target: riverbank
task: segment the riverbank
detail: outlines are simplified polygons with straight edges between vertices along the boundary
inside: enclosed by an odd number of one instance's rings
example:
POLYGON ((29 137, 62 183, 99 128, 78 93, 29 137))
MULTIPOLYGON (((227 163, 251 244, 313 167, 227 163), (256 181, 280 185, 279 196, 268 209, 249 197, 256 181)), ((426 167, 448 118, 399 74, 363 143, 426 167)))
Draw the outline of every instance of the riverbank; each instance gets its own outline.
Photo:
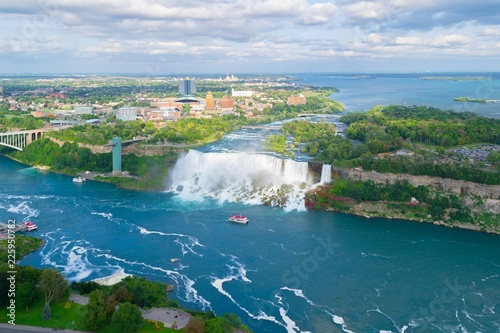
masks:
MULTIPOLYGON (((44 241, 38 237, 28 236, 16 234, 14 240, 15 238, 15 254, 14 259, 17 263, 19 261, 27 255, 38 250, 44 243, 44 241)), ((0 240, 0 262, 7 263, 8 254, 12 253, 8 251, 9 249, 9 240, 7 236, 0 240)))
POLYGON ((88 151, 88 148, 77 148, 77 151, 70 153, 66 152, 55 143, 47 139, 40 139, 25 148, 24 152, 16 152, 2 155, 19 163, 34 167, 40 170, 47 171, 70 176, 82 175, 86 178, 87 171, 90 170, 89 174, 96 175, 100 175, 92 178, 96 180, 111 183, 120 188, 145 191, 164 191, 164 181, 167 177, 168 171, 174 164, 177 159, 177 153, 172 151, 158 155, 146 155, 138 156, 134 154, 122 155, 122 168, 125 172, 116 174, 110 172, 112 168, 112 159, 110 153, 102 154, 95 154, 88 151), (82 159, 77 165, 72 163, 72 158, 61 158, 65 161, 62 164, 58 159, 65 155, 81 160, 80 156, 88 156, 87 160, 82 159), (40 151, 46 151, 46 147, 50 153, 41 154, 40 151))
POLYGON ((120 282, 125 278, 129 276, 133 276, 131 274, 127 274, 122 268, 121 270, 114 274, 105 277, 99 278, 92 280, 92 281, 104 286, 111 286, 116 284, 120 282))
POLYGON ((369 218, 377 218, 405 220, 420 222, 431 223, 452 228, 458 228, 496 234, 500 234, 500 200, 494 199, 482 199, 474 194, 457 196, 448 192, 442 192, 425 186, 412 184, 405 181, 398 181, 393 184, 375 184, 373 179, 358 180, 334 179, 330 184, 317 187, 306 194, 306 207, 311 210, 319 210, 339 212, 369 218), (379 200, 372 199, 380 196, 384 198, 379 200), (349 188, 346 193, 342 188, 349 188))

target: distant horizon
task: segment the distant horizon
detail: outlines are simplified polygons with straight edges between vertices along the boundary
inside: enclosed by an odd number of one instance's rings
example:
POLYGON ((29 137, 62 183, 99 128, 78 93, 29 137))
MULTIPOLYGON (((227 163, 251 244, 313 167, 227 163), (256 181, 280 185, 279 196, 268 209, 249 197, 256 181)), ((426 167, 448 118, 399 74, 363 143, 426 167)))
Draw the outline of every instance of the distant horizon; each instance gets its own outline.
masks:
POLYGON ((27 76, 74 76, 140 76, 161 77, 170 76, 174 77, 195 76, 222 76, 223 80, 227 74, 235 76, 241 75, 246 76, 260 76, 271 75, 275 76, 284 75, 328 75, 332 74, 347 75, 414 75, 429 74, 442 75, 446 74, 455 75, 461 74, 465 75, 476 74, 500 74, 500 70, 498 71, 424 71, 405 72, 401 71, 389 72, 384 72, 340 71, 318 71, 296 72, 243 72, 239 73, 237 72, 231 73, 223 72, 189 72, 167 73, 158 73, 154 74, 137 72, 56 72, 52 73, 48 72, 7 73, 0 73, 0 77, 9 76, 27 76))

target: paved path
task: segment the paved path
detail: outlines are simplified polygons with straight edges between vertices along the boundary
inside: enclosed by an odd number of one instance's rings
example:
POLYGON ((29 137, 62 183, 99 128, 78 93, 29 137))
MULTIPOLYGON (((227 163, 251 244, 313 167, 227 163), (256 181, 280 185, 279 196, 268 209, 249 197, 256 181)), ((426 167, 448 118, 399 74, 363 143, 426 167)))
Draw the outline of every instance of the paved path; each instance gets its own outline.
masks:
POLYGON ((182 328, 186 326, 188 322, 191 317, 188 313, 178 310, 174 309, 160 308, 153 308, 150 310, 141 310, 144 319, 150 319, 158 321, 164 323, 165 327, 172 327, 173 322, 175 321, 177 325, 177 328, 182 328))
POLYGON ((83 305, 87 305, 89 302, 89 298, 87 297, 82 296, 74 293, 70 293, 70 295, 68 299, 68 301, 70 301, 83 305))
POLYGON ((21 325, 0 324, 0 333, 21 333, 44 332, 50 332, 52 333, 56 331, 59 332, 83 333, 91 333, 93 332, 75 331, 71 329, 59 329, 55 330, 51 328, 46 328, 30 326, 22 325, 21 325))

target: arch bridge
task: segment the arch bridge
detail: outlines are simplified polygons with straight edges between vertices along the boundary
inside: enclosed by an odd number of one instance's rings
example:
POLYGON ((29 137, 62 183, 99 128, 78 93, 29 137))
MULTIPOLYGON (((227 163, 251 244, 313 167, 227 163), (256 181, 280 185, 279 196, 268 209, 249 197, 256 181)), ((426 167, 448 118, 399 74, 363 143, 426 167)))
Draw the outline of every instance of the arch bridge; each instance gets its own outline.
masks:
POLYGON ((40 139, 43 137, 44 133, 48 131, 44 129, 36 129, 34 130, 28 130, 8 132, 0 133, 0 145, 6 146, 17 150, 22 151, 26 146, 32 142, 40 139))

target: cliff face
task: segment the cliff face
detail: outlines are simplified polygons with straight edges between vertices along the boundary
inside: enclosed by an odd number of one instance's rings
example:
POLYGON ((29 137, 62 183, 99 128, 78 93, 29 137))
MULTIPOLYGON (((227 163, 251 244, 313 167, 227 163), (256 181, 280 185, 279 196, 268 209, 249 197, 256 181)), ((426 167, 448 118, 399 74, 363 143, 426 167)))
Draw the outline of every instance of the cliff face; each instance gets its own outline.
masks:
POLYGON ((354 169, 345 169, 336 167, 332 167, 332 178, 337 177, 344 179, 365 181, 370 180, 379 183, 393 184, 397 181, 401 181, 405 180, 409 183, 415 186, 423 185, 443 192, 452 193, 458 195, 462 195, 479 196, 485 199, 489 199, 500 200, 500 185, 488 185, 464 181, 434 177, 424 176, 414 176, 406 174, 380 173, 373 171, 366 171, 354 169))

